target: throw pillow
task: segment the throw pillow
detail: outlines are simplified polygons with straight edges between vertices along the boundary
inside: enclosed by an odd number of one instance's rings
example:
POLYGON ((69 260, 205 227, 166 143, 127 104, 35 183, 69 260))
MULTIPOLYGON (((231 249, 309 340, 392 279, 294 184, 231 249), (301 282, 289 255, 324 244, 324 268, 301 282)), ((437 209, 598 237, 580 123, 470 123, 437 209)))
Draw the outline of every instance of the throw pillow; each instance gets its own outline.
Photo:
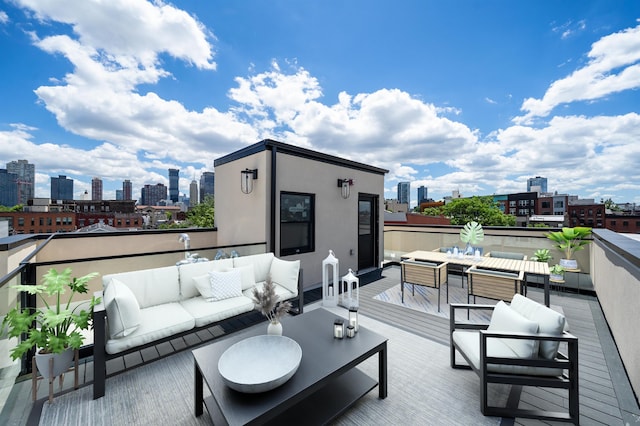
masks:
POLYGON ((242 266, 235 268, 241 271, 241 285, 242 291, 254 288, 256 283, 255 279, 254 268, 252 264, 242 266))
MULTIPOLYGON (((508 333, 512 332, 532 334, 537 334, 538 330, 538 323, 527 319, 512 309, 504 301, 499 301, 495 306, 488 329, 489 332, 503 332, 508 333)), ((538 349, 537 341, 533 340, 517 339, 506 339, 501 339, 515 354, 519 358, 531 358, 535 355, 537 355, 538 349)))
POLYGON ((271 264, 270 271, 270 277, 273 283, 282 286, 292 293, 297 294, 298 290, 298 275, 300 267, 300 260, 291 261, 287 261, 274 257, 271 264))
POLYGON ((116 279, 112 279, 107 286, 104 293, 104 301, 108 319, 109 333, 112 339, 128 336, 138 328, 141 322, 140 308, 138 302, 130 288, 123 283, 116 279))
POLYGON ((238 269, 234 269, 225 272, 211 271, 209 273, 212 292, 212 299, 215 301, 222 300, 243 295, 242 294, 242 280, 241 271, 238 269))
POLYGON ((208 301, 213 301, 213 295, 210 275, 207 272, 207 274, 195 277, 192 278, 198 291, 203 298, 208 301))

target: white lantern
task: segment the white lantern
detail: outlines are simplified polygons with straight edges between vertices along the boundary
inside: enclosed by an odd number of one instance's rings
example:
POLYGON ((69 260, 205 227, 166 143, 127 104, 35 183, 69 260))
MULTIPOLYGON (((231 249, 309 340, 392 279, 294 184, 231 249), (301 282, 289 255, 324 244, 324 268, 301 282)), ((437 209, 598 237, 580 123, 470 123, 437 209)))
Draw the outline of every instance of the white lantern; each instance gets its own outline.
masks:
POLYGON ((339 260, 334 255, 333 251, 329 249, 329 255, 322 261, 322 300, 323 306, 337 306, 339 289, 338 290, 339 280, 339 260))
POLYGON ((345 308, 358 307, 359 305, 359 280, 353 273, 352 269, 348 269, 348 274, 342 277, 341 287, 342 285, 341 303, 345 308))

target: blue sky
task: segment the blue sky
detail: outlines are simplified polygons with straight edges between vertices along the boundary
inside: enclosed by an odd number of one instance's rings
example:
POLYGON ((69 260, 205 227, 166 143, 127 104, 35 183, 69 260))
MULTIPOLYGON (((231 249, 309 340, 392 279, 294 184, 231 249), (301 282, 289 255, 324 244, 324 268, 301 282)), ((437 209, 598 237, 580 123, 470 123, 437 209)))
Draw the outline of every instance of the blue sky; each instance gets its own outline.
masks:
POLYGON ((76 198, 89 189, 93 175, 103 178, 105 198, 114 198, 124 179, 132 180, 135 196, 144 184, 168 183, 167 168, 180 168, 180 192, 188 192, 189 181, 212 169, 214 159, 261 140, 269 138, 386 168, 385 198, 395 198, 398 181, 411 181, 411 199, 415 203, 417 186, 425 185, 436 201, 458 189, 463 196, 525 192, 527 177, 547 176, 549 190, 589 198, 640 203, 640 1, 539 0, 363 1, 241 0, 153 2, 138 0, 7 0, 0 2, 0 50, 2 54, 0 88, 0 167, 13 160, 27 159, 36 165, 36 197, 49 197, 49 177, 64 174, 74 179, 76 198))

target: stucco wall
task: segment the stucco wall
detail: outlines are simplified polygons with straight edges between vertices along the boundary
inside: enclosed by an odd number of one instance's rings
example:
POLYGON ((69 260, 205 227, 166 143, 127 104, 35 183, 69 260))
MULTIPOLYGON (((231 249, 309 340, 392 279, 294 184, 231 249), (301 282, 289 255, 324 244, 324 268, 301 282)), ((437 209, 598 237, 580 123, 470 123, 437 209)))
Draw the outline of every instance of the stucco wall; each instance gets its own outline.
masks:
MULTIPOLYGON (((640 315, 638 315, 638 304, 640 300, 640 270, 637 266, 597 238, 592 245, 593 280, 598 298, 624 364, 632 386, 636 395, 640 395, 640 340, 638 330, 640 330, 640 315)), ((640 246, 640 242, 635 242, 636 247, 640 246)))

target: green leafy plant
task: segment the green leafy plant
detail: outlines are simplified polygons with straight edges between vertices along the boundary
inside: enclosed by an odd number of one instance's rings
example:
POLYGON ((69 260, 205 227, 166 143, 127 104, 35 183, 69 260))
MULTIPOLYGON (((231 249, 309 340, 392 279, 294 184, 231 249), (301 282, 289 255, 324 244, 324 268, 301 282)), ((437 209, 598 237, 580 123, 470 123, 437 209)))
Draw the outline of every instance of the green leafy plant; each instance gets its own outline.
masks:
POLYGON ((252 299, 255 305, 256 310, 260 311, 271 323, 277 323, 281 317, 291 310, 292 305, 289 301, 279 302, 278 304, 278 297, 275 292, 275 287, 269 276, 264 285, 262 291, 261 291, 255 286, 252 292, 252 299))
POLYGON ((553 258, 551 254, 549 249, 539 249, 535 251, 533 256, 532 256, 531 260, 538 262, 547 262, 553 258))
POLYGON ((590 240, 584 240, 592 234, 592 229, 588 227, 575 227, 573 228, 563 227, 561 231, 547 232, 546 237, 554 242, 554 247, 564 253, 565 259, 572 259, 574 252, 584 249, 586 245, 590 243, 590 240))
POLYGON ((466 223, 460 232, 460 239, 464 242, 470 244, 476 244, 484 240, 484 232, 480 223, 473 221, 466 223))
POLYGON ((9 337, 19 337, 24 333, 28 337, 11 350, 10 356, 14 360, 20 358, 33 347, 40 348, 40 353, 63 353, 67 348, 78 349, 82 346, 84 338, 78 330, 87 330, 91 325, 94 306, 100 302, 100 298, 92 297, 90 301, 88 310, 82 309, 82 304, 71 309, 72 299, 76 293, 84 294, 88 292, 88 282, 99 274, 91 273, 79 278, 71 278, 71 267, 60 272, 52 268, 43 277, 42 284, 33 285, 15 285, 10 288, 38 295, 45 307, 39 309, 32 307, 16 307, 8 312, 2 323, 3 327, 8 326, 9 337), (50 304, 46 296, 54 296, 55 302, 50 304), (63 297, 68 289, 70 293, 65 303, 63 297))
POLYGON ((554 265, 548 270, 550 270, 550 274, 557 275, 563 275, 565 271, 565 268, 558 264, 554 265))

